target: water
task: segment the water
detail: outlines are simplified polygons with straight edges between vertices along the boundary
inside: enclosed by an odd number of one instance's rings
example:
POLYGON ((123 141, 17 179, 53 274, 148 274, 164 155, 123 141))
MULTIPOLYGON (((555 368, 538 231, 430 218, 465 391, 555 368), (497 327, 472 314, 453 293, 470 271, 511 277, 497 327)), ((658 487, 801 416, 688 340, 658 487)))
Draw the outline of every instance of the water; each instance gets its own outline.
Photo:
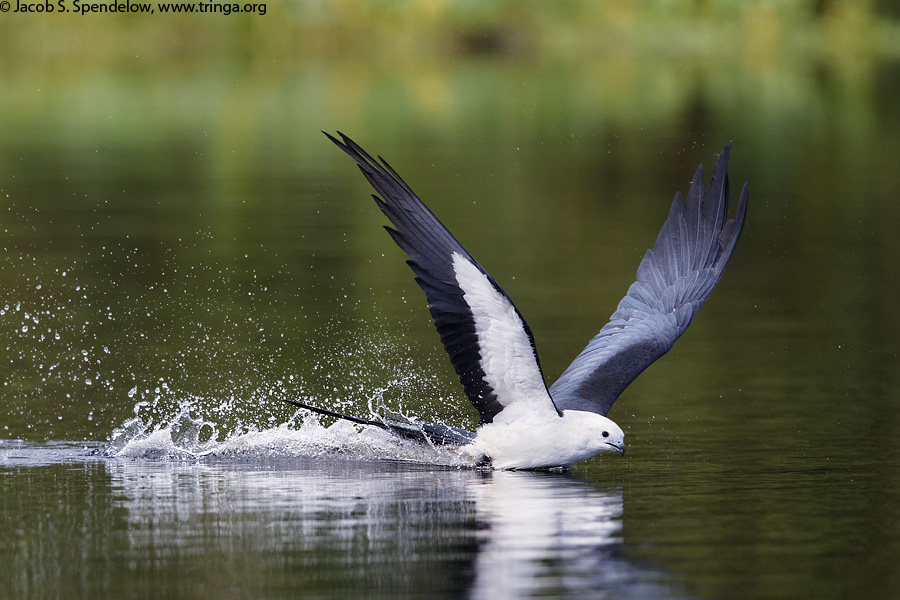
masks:
POLYGON ((529 29, 528 18, 484 17, 475 33, 458 24, 399 37, 389 14, 384 30, 298 8, 299 18, 273 12, 221 47, 210 32, 246 21, 205 21, 196 39, 145 20, 123 34, 109 21, 2 21, 7 59, 0 66, 0 396, 0 598, 265 597, 888 598, 900 595, 900 311, 900 280, 897 70, 888 21, 860 39, 834 24, 866 22, 845 18, 791 36, 765 11, 718 23, 698 22, 688 41, 669 14, 628 35, 628 14, 552 14, 529 29), (343 130, 396 168, 513 298, 533 329, 547 378, 553 380, 604 322, 627 289, 677 190, 686 191, 695 167, 732 142, 731 189, 751 180, 747 227, 723 279, 684 337, 626 391, 609 415, 626 431, 627 456, 600 456, 563 473, 509 473, 472 470, 444 451, 402 443, 381 432, 309 418, 283 401, 296 399, 363 416, 380 406, 472 429, 476 424, 432 327, 419 289, 353 165, 318 132, 343 130), (279 26, 303 33, 284 45, 279 26))
POLYGON ((3 447, 4 464, 23 468, 24 476, 2 478, 4 495, 17 497, 21 507, 32 504, 56 508, 49 514, 36 514, 17 525, 22 538, 7 564, 3 591, 11 597, 29 597, 39 590, 47 595, 112 596, 132 598, 208 594, 218 597, 243 597, 254 593, 283 598, 298 593, 336 597, 434 597, 512 598, 533 594, 603 597, 611 590, 648 598, 681 594, 652 570, 621 555, 623 491, 614 487, 596 488, 570 475, 484 472, 379 461, 321 459, 230 459, 206 461, 100 460, 73 444, 3 447), (71 510, 90 496, 91 511, 71 510))

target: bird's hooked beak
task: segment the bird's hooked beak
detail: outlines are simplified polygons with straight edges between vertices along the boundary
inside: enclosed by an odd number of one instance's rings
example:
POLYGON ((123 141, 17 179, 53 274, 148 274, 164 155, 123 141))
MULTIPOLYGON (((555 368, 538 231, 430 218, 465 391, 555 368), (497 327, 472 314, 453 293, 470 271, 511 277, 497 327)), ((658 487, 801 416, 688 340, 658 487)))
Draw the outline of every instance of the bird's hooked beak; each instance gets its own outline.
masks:
POLYGON ((606 444, 609 448, 609 450, 613 450, 617 452, 620 456, 624 456, 625 452, 625 448, 624 441, 618 443, 606 442, 606 444))

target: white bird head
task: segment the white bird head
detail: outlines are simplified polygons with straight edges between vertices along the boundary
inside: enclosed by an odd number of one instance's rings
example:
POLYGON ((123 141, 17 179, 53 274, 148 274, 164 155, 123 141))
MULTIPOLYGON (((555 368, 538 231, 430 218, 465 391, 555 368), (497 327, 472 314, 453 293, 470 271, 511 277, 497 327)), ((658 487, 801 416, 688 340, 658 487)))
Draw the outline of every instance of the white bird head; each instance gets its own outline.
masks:
POLYGON ((595 413, 587 412, 582 418, 585 424, 593 434, 598 445, 598 452, 609 451, 614 451, 623 456, 625 452, 624 433, 620 427, 614 422, 606 417, 595 413))
POLYGON ((614 451, 621 455, 625 453, 624 433, 618 425, 608 418, 597 413, 588 411, 566 410, 563 414, 563 421, 567 423, 567 428, 565 445, 581 448, 584 457, 578 460, 595 455, 601 452, 614 451))

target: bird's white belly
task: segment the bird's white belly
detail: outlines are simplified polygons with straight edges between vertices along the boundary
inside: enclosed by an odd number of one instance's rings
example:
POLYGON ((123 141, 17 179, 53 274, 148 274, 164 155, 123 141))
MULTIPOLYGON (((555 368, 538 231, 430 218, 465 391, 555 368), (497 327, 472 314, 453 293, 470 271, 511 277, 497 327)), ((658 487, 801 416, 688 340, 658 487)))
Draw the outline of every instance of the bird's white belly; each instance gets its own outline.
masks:
POLYGON ((481 425, 474 441, 461 449, 464 455, 475 460, 482 456, 490 458, 492 467, 502 469, 533 469, 559 467, 569 467, 578 462, 594 456, 603 449, 605 445, 595 429, 586 428, 576 419, 552 418, 548 420, 543 417, 539 419, 522 418, 508 423, 498 422, 481 425))

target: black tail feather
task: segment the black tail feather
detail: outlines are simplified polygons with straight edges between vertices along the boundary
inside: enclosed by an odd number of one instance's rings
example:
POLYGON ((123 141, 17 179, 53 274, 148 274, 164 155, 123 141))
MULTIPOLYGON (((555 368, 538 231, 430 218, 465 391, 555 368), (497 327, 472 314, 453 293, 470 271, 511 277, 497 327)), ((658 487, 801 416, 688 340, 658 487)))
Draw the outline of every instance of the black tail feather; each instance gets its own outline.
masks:
POLYGON ((386 424, 379 422, 364 419, 343 414, 301 403, 296 401, 284 399, 284 401, 297 407, 309 410, 316 413, 350 421, 359 424, 370 425, 384 429, 390 429, 386 424))
POLYGON ((384 421, 374 421, 348 415, 309 405, 296 401, 284 399, 284 401, 294 406, 319 414, 349 421, 358 424, 374 426, 391 432, 401 437, 418 441, 441 445, 464 445, 469 443, 475 438, 475 434, 466 430, 441 424, 425 422, 412 421, 396 413, 385 411, 381 417, 384 421))
POLYGON ((477 435, 466 430, 441 424, 421 421, 413 421, 400 414, 383 409, 381 417, 386 425, 393 430, 400 432, 409 431, 412 438, 412 432, 417 432, 429 441, 435 444, 464 445, 473 441, 477 435))

